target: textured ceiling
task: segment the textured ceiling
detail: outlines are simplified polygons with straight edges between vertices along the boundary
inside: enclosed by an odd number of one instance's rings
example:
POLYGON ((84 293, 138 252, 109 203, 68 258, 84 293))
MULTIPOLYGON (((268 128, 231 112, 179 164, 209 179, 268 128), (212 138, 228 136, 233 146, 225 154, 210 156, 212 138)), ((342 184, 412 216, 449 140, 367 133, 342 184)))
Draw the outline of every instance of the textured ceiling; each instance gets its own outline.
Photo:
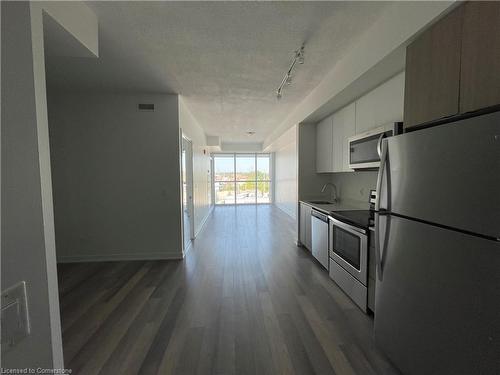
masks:
POLYGON ((380 15, 387 3, 377 2, 88 2, 99 19, 100 37, 100 59, 57 57, 51 57, 47 63, 48 86, 55 89, 122 90, 181 94, 195 117, 204 128, 207 134, 220 136, 224 142, 261 142, 285 119, 287 115, 321 80, 324 76, 362 34, 380 15), (275 91, 291 61, 293 52, 305 41, 305 65, 298 65, 292 85, 285 87, 283 98, 277 102, 275 91), (244 135, 249 129, 257 133, 251 137, 244 135))

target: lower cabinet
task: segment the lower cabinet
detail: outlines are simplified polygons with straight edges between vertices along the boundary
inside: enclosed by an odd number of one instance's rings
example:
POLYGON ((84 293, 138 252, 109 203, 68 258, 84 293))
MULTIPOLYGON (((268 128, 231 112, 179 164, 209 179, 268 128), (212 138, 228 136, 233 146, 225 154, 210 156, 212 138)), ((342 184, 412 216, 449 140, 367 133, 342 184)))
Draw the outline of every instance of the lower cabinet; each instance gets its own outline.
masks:
POLYGON ((299 240, 307 249, 311 250, 312 245, 311 228, 311 215, 312 207, 306 204, 301 202, 300 204, 299 227, 299 240))

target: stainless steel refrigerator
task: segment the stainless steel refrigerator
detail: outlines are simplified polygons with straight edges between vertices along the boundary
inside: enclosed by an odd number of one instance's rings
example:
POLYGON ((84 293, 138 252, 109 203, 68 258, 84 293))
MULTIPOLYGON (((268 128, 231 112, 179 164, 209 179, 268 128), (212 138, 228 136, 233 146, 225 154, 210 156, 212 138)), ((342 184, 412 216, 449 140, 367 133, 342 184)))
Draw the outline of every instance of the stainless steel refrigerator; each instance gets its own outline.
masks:
POLYGON ((378 196, 376 220, 376 244, 377 272, 374 331, 376 343, 402 372, 407 375, 486 374, 500 375, 500 113, 497 112, 458 121, 389 138, 383 142, 378 182, 378 196))

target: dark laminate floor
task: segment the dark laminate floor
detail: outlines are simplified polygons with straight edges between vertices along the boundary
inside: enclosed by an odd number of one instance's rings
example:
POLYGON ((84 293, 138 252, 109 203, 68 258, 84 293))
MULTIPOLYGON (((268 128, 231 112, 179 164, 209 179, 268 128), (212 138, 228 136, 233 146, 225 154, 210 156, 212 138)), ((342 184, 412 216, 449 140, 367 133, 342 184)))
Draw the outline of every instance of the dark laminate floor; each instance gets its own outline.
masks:
POLYGON ((77 374, 331 374, 397 374, 373 345, 371 334, 373 321, 356 308, 305 250, 294 246, 294 223, 274 206, 217 207, 185 261, 117 262, 67 264, 59 266, 60 290, 65 364, 77 374))

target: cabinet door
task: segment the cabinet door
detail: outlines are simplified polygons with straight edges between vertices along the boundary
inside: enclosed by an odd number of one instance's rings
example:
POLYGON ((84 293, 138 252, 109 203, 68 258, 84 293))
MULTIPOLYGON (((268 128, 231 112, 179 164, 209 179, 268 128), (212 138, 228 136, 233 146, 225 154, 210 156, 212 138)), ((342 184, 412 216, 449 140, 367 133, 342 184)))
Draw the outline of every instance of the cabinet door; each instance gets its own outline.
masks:
POLYGON ((460 6, 421 34, 418 38, 407 47, 406 56, 405 90, 404 107, 404 119, 405 127, 410 127, 433 120, 457 114, 459 110, 459 91, 461 44, 461 37, 463 6, 460 6))
MULTIPOLYGON (((375 95, 373 91, 371 91, 361 97, 356 101, 355 128, 356 134, 360 134, 377 127, 374 115, 375 95)), ((381 124, 377 125, 380 126, 381 124)))
POLYGON ((348 151, 347 139, 355 134, 355 104, 354 102, 334 113, 332 122, 333 126, 333 157, 332 162, 333 168, 333 172, 351 171, 348 167, 348 151))
POLYGON ((333 172, 340 172, 342 169, 342 155, 343 125, 343 116, 342 110, 337 112, 333 115, 333 119, 332 123, 333 127, 332 134, 333 138, 332 145, 333 145, 332 160, 333 172))
POLYGON ((461 63, 460 100, 460 109, 462 113, 500 104, 500 2, 472 1, 464 4, 464 16, 461 63))
POLYGON ((352 103, 344 108, 342 111, 343 127, 343 135, 340 146, 342 151, 341 154, 341 163, 340 170, 345 172, 346 171, 353 171, 349 167, 349 155, 348 138, 355 135, 356 107, 355 103, 352 103))
POLYGON ((374 116, 376 123, 376 127, 391 123, 403 121, 404 101, 405 73, 403 72, 395 76, 378 87, 374 91, 373 107, 374 109, 374 116))
POLYGON ((386 124, 403 120, 403 109, 405 78, 405 73, 403 72, 398 74, 373 90, 364 95, 356 101, 355 116, 355 134, 363 133, 372 129, 386 124))
POLYGON ((333 147, 332 142, 333 138, 332 129, 332 116, 326 118, 317 124, 316 129, 316 171, 319 173, 323 173, 332 172, 333 170, 332 159, 333 161, 333 147))

